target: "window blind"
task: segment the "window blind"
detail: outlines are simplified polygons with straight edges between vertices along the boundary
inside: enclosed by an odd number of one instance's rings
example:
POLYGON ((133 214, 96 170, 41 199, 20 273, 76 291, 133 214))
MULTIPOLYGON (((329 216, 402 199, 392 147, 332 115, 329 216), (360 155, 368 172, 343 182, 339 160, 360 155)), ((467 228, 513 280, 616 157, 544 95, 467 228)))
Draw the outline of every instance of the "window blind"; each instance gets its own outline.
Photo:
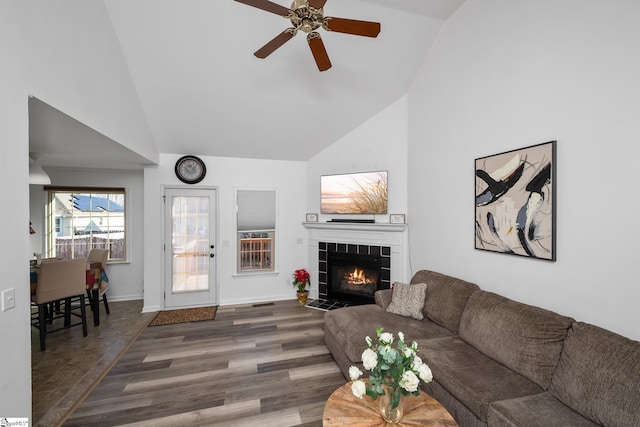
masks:
POLYGON ((275 190, 239 190, 237 192, 237 231, 244 231, 269 230, 275 230, 276 200, 275 190))

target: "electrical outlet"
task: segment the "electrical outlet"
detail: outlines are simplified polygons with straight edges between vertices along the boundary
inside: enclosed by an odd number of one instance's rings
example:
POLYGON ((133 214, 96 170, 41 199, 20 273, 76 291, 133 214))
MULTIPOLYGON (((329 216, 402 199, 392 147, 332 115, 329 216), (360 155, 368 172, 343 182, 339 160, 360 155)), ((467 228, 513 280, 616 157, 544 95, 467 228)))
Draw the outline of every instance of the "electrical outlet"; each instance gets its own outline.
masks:
POLYGON ((296 243, 299 244, 303 244, 303 239, 302 237, 298 237, 296 240, 296 243))
POLYGON ((228 240, 222 240, 222 246, 225 247, 229 247, 230 245, 230 241, 228 240))
POLYGON ((15 307, 15 288, 11 288, 6 290, 2 291, 2 311, 6 311, 15 307))

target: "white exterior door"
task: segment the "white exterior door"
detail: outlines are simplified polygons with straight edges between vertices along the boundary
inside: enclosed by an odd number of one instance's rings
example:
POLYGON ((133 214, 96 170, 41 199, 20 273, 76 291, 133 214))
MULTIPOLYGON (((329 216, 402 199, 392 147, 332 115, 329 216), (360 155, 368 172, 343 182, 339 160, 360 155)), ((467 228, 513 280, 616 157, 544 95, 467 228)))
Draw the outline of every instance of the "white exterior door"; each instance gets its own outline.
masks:
POLYGON ((165 305, 165 309, 205 306, 217 304, 216 259, 216 221, 215 214, 217 210, 215 189, 200 189, 174 188, 165 190, 165 267, 165 305))

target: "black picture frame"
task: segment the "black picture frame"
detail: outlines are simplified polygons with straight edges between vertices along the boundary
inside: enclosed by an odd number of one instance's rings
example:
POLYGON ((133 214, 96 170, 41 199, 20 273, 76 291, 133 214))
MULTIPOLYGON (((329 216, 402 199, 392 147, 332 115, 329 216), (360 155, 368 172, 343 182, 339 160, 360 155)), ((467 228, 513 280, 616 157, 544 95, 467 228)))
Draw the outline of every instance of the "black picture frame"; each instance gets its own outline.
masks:
POLYGON ((556 261, 556 162, 557 140, 543 143, 475 159, 474 165, 475 177, 474 193, 475 199, 475 249, 551 261, 556 261))

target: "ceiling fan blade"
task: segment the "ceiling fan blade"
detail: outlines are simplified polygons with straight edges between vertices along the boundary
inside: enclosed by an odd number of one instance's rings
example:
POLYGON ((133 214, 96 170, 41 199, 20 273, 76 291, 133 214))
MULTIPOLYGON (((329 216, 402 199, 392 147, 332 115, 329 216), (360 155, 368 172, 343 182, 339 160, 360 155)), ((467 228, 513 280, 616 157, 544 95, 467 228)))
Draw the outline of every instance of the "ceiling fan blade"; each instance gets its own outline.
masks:
POLYGON ((295 36, 297 30, 292 27, 285 30, 253 54, 259 58, 264 59, 285 43, 295 36))
POLYGON ((325 71, 329 69, 332 65, 328 56, 326 49, 319 33, 315 32, 312 32, 307 35, 307 40, 311 50, 319 71, 325 71))
POLYGON ((241 3, 261 9, 281 16, 286 17, 290 14, 290 9, 267 0, 235 0, 241 3))
POLYGON ((376 38, 380 32, 381 24, 376 22, 362 21, 349 19, 330 17, 326 17, 324 20, 323 26, 325 30, 338 32, 376 38))
POLYGON ((328 0, 309 0, 308 3, 310 6, 318 10, 322 8, 323 8, 327 1, 328 0))

